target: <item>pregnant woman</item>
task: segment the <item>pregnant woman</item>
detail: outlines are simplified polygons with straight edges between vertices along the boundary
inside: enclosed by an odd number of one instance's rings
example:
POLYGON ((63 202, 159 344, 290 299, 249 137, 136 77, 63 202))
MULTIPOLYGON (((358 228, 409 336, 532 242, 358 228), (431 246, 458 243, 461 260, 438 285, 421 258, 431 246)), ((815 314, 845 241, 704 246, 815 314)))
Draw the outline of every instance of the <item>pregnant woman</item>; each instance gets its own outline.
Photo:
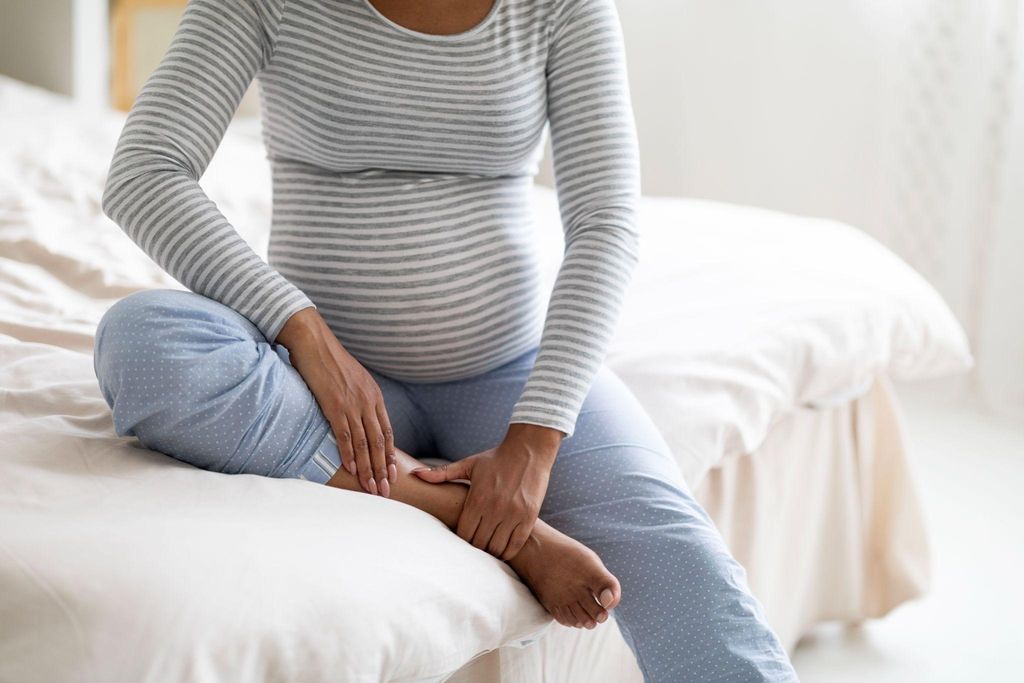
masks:
POLYGON ((793 669, 721 538, 680 477, 667 446, 632 394, 603 362, 637 257, 638 151, 618 15, 612 0, 190 0, 166 55, 138 95, 116 146, 103 197, 103 209, 150 257, 191 291, 160 289, 132 294, 110 308, 97 329, 94 367, 118 433, 205 470, 294 478, 398 500, 431 513, 472 545, 510 563, 553 617, 566 626, 593 627, 613 614, 647 681, 792 681, 793 669), (198 184, 251 81, 259 84, 264 140, 273 180, 273 216, 267 262, 251 249, 198 184), (550 135, 566 250, 552 292, 542 291, 529 202, 547 131, 550 135), (446 467, 422 468, 426 456, 448 459, 446 467))

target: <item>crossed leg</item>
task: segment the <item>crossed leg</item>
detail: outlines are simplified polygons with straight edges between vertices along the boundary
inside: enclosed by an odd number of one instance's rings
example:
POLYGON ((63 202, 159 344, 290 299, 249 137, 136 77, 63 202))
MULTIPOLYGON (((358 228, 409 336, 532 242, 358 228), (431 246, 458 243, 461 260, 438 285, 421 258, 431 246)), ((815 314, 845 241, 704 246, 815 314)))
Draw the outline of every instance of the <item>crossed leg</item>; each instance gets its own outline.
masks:
MULTIPOLYGON (((231 308, 198 294, 179 290, 150 290, 127 296, 109 309, 98 326, 94 352, 95 370, 104 398, 111 407, 117 434, 136 436, 144 445, 201 468, 224 473, 247 473, 278 477, 297 477, 359 492, 356 479, 343 469, 329 432, 329 426, 307 386, 289 361, 286 349, 269 344, 252 323, 231 308)), ((591 550, 541 522, 526 546, 510 563, 552 615, 567 625, 592 626, 608 618, 607 610, 617 606, 620 590, 617 582, 591 550)), ((403 384, 373 372, 380 385, 401 456, 399 481, 392 487, 391 498, 426 511, 454 529, 467 492, 463 484, 430 485, 408 471, 422 464, 411 455, 435 455, 431 436, 422 425, 424 421, 403 384)))

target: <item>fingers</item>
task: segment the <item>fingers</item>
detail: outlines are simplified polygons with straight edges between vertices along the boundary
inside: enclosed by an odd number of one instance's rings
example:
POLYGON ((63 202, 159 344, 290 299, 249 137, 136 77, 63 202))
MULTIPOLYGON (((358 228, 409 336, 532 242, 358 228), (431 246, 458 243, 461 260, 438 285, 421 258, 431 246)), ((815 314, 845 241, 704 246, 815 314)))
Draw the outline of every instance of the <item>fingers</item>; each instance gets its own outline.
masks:
POLYGON ((385 454, 385 440, 375 412, 364 416, 362 420, 372 472, 378 492, 385 497, 390 496, 389 474, 385 454))
POLYGON ((383 401, 379 401, 377 405, 376 413, 384 441, 384 453, 387 466, 388 478, 393 485, 397 480, 397 472, 396 449, 394 442, 392 426, 383 401))
POLYGON ((357 470, 357 477, 364 490, 374 495, 378 493, 377 484, 373 477, 372 466, 368 444, 361 418, 354 416, 349 416, 348 421, 350 429, 352 446, 354 451, 357 470))
POLYGON ((347 416, 343 414, 339 417, 331 420, 331 428, 334 433, 336 445, 338 446, 340 456, 343 467, 353 476, 357 476, 357 465, 355 461, 355 455, 352 443, 351 434, 349 429, 347 416))
POLYGON ((510 538, 513 532, 519 525, 515 523, 501 522, 495 529, 487 546, 487 551, 492 555, 504 559, 504 555, 508 546, 510 538))
POLYGON ((501 556, 501 559, 507 562, 515 557, 524 546, 529 538, 532 531, 531 525, 523 524, 519 524, 513 531, 501 556))
POLYGON ((362 489, 372 494, 390 497, 391 484, 397 480, 396 450, 393 437, 393 432, 382 399, 369 407, 365 404, 352 406, 356 410, 370 411, 343 413, 331 422, 343 467, 358 479, 362 489))
POLYGON ((412 472, 420 478, 431 483, 440 483, 460 479, 471 479, 474 455, 464 459, 438 466, 412 469, 412 472))
POLYGON ((459 518, 456 530, 458 536, 467 542, 471 543, 480 521, 480 515, 471 509, 468 500, 459 518))
POLYGON ((487 551, 487 549, 499 523, 495 519, 493 514, 488 516, 481 516, 480 520, 475 531, 471 542, 473 546, 481 550, 487 551))

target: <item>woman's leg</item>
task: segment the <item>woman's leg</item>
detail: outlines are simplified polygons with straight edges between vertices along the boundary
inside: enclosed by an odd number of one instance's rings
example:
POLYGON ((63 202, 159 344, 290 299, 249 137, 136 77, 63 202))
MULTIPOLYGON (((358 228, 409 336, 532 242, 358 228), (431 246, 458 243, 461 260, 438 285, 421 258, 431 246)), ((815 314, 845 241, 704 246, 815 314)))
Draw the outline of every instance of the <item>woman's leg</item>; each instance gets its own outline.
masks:
MULTIPOLYGON (((635 654, 646 681, 796 681, 795 674, 778 640, 767 624, 761 607, 747 589, 744 570, 732 557, 710 519, 691 496, 662 437, 629 389, 606 367, 598 375, 582 409, 574 434, 562 442, 540 517, 555 528, 594 550, 621 583, 622 599, 614 613, 624 637, 635 654)), ((436 385, 413 385, 413 396, 426 413, 440 456, 455 460, 494 446, 503 438, 510 413, 532 364, 530 354, 480 378, 436 385)))
MULTIPOLYGON (((104 397, 112 411, 115 429, 120 436, 136 436, 143 445, 204 469, 225 473, 245 473, 276 477, 294 477, 325 483, 334 472, 324 456, 331 437, 329 426, 303 379, 287 360, 287 349, 270 344, 248 319, 227 306, 198 294, 181 290, 159 289, 137 292, 113 304, 98 324, 94 352, 94 368, 104 397)), ((415 409, 399 384, 378 375, 398 446, 417 455, 427 444, 415 409)))
MULTIPOLYGON (((131 295, 113 305, 98 325, 94 354, 95 369, 104 398, 111 407, 117 434, 137 436, 144 445, 201 468, 218 472, 302 478, 360 492, 357 480, 341 467, 338 451, 325 418, 298 372, 288 363, 286 349, 271 346, 250 321, 228 307, 200 295, 180 290, 150 290, 131 295)), ((418 407, 411 400, 403 384, 370 371, 381 386, 398 450, 399 479, 391 490, 392 498, 428 512, 453 529, 466 496, 466 486, 456 483, 434 486, 408 473, 421 463, 408 453, 425 457, 436 454, 418 407)), ((552 608, 564 603, 567 592, 608 581, 610 575, 593 553, 547 525, 540 524, 524 549, 510 564, 552 608)))
MULTIPOLYGON (((619 599, 619 583, 593 551, 539 519, 524 546, 508 563, 531 589, 544 608, 565 625, 592 628, 608 619, 608 612, 598 601, 598 596, 605 592, 606 605, 611 605, 619 599), (581 617, 578 621, 571 616, 575 610, 581 617)), ((391 488, 391 499, 413 506, 437 518, 453 531, 458 524, 469 486, 456 482, 429 484, 410 472, 415 467, 421 467, 423 463, 401 450, 396 448, 395 461, 398 467, 398 478, 391 488)), ((336 449, 328 455, 335 464, 335 474, 326 484, 351 491, 362 491, 359 480, 340 467, 336 449)))

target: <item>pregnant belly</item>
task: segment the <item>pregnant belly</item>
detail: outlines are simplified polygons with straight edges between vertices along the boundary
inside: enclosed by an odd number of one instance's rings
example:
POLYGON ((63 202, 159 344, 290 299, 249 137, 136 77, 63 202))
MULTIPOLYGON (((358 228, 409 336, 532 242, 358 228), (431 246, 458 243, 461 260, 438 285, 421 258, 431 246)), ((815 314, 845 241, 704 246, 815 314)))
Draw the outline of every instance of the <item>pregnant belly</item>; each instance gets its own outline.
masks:
POLYGON ((346 183, 340 192, 334 187, 329 200, 281 192, 283 186, 275 180, 274 220, 269 249, 269 263, 308 295, 345 348, 367 366, 396 379, 415 382, 447 381, 477 375, 515 358, 539 343, 545 308, 527 196, 518 188, 491 178, 438 176, 419 183, 405 175, 398 178, 372 178, 354 187, 346 183))

